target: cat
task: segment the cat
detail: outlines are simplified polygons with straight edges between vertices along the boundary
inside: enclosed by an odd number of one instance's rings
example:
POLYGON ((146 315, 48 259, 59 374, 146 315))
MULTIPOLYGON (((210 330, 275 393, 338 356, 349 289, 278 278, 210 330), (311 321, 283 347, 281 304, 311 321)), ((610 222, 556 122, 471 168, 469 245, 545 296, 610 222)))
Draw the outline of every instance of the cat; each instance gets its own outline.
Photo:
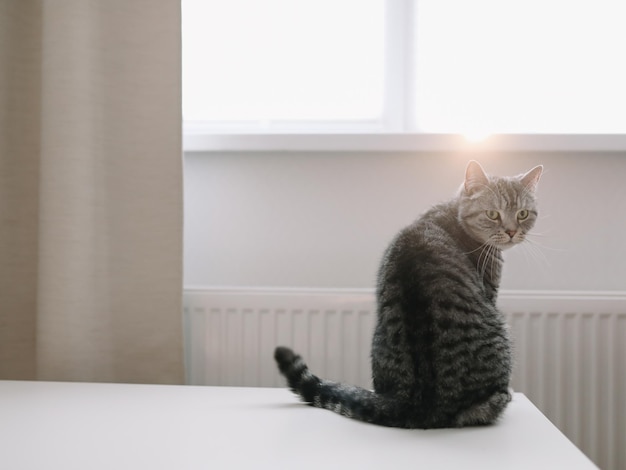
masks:
POLYGON ((372 342, 371 359, 374 390, 323 380, 313 374, 300 356, 289 348, 280 346, 275 349, 274 357, 291 390, 310 405, 331 410, 354 419, 385 426, 405 428, 439 428, 487 425, 496 422, 512 398, 509 387, 512 365, 510 339, 503 315, 495 308, 503 260, 501 252, 522 242, 537 219, 536 188, 543 170, 542 165, 516 177, 488 176, 478 162, 472 161, 467 165, 464 181, 455 197, 447 202, 434 206, 396 236, 384 254, 377 277, 377 322, 372 342))

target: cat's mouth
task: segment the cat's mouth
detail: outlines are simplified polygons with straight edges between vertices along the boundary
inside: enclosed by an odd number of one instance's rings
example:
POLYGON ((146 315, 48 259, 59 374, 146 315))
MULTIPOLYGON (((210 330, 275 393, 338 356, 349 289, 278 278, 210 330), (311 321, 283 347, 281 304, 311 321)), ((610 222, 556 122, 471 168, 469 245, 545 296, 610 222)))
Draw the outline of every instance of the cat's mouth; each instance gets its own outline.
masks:
POLYGON ((495 242, 495 245, 502 250, 513 247, 516 245, 518 245, 524 241, 524 237, 516 238, 511 238, 507 237, 506 239, 501 239, 495 242))
POLYGON ((510 235, 506 233, 500 233, 492 236, 490 240, 491 244, 500 249, 507 249, 519 244, 524 241, 524 235, 520 233, 510 235))
POLYGON ((506 241, 497 243, 497 246, 502 249, 510 248, 514 246, 519 243, 511 239, 511 240, 506 241))

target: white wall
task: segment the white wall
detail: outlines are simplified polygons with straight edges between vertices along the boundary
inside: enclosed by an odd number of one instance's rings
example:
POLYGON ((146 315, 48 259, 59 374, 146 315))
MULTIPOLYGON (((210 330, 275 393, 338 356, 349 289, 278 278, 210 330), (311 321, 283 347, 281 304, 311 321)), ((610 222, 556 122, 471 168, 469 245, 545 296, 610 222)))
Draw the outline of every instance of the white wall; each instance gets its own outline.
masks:
POLYGON ((546 168, 539 189, 540 217, 532 239, 544 247, 521 246, 507 252, 502 289, 578 290, 626 290, 626 183, 626 153, 583 154, 575 153, 457 155, 442 154, 318 152, 252 153, 190 153, 185 156, 185 285, 190 286, 373 287, 380 256, 397 230, 409 223, 428 207, 453 195, 462 181, 467 159, 476 158, 493 174, 519 174, 540 163, 546 168))

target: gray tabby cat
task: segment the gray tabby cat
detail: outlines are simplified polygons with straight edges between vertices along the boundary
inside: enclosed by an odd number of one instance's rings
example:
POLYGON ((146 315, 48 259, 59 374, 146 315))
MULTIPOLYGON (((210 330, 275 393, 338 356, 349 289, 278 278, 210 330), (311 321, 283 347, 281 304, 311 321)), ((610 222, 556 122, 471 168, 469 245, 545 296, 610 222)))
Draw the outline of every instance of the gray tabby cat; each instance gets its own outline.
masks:
POLYGON ((290 387, 304 401, 314 406, 331 410, 355 419, 386 426, 409 428, 434 428, 494 424, 510 400, 511 348, 505 320, 495 306, 502 265, 501 251, 522 242, 537 218, 535 190, 542 172, 542 165, 516 177, 488 177, 477 162, 472 161, 467 165, 465 181, 454 200, 435 206, 398 234, 385 253, 378 275, 377 290, 377 320, 371 354, 374 391, 321 379, 311 373, 301 357, 285 346, 276 348, 275 358, 290 387))

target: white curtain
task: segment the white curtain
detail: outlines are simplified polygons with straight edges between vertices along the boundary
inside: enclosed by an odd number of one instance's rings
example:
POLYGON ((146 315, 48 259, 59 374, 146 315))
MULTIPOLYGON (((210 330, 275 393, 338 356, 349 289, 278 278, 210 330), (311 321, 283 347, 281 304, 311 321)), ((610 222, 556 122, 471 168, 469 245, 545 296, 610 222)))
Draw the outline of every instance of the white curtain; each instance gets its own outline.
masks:
POLYGON ((182 163, 181 139, 180 4, 179 0, 0 0, 0 379, 23 379, 152 383, 179 383, 183 382, 181 310, 182 280, 182 163))

